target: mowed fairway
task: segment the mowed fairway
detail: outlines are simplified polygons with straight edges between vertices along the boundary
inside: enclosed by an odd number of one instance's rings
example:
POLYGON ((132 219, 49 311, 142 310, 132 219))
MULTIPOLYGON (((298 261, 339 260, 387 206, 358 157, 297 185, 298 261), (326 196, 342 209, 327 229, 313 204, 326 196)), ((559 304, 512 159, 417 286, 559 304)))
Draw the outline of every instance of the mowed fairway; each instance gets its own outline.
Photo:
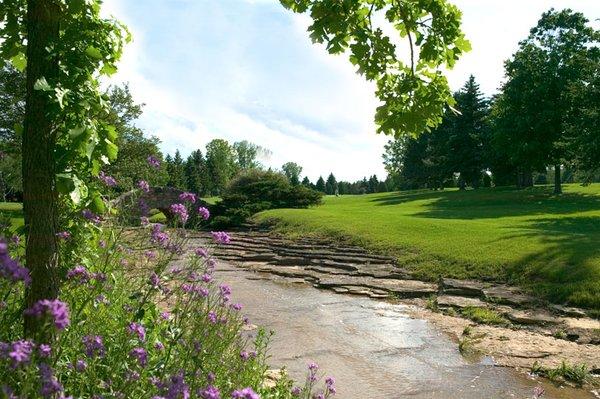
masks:
POLYGON ((348 240, 375 250, 397 255, 400 265, 411 270, 420 278, 435 279, 441 276, 510 282, 526 288, 553 302, 564 303, 600 310, 600 183, 589 186, 566 185, 562 196, 553 196, 551 187, 540 187, 519 191, 512 189, 484 189, 462 192, 456 190, 436 191, 411 191, 358 196, 326 197, 322 206, 306 209, 283 209, 266 211, 257 215, 256 220, 274 222, 277 229, 291 235, 321 235, 348 240))

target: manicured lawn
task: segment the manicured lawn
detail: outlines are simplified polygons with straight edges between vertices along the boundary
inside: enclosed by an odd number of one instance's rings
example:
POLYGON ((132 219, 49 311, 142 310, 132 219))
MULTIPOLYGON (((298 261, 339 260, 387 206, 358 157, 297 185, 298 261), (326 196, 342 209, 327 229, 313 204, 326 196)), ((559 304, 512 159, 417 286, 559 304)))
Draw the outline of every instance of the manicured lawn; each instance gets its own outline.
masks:
POLYGON ((12 225, 12 228, 15 229, 23 225, 24 221, 23 222, 23 217, 22 204, 20 203, 0 202, 0 216, 5 217, 9 217, 12 225))
POLYGON ((552 301, 593 308, 600 310, 600 183, 586 187, 567 185, 562 196, 553 196, 550 187, 539 187, 521 191, 505 188, 461 192, 454 190, 438 191, 413 191, 356 196, 326 197, 322 206, 309 209, 283 209, 266 211, 256 216, 258 221, 275 221, 277 228, 290 235, 322 235, 346 239, 372 249, 397 255, 400 265, 410 269, 420 278, 435 279, 444 276, 502 281, 520 285, 552 301))

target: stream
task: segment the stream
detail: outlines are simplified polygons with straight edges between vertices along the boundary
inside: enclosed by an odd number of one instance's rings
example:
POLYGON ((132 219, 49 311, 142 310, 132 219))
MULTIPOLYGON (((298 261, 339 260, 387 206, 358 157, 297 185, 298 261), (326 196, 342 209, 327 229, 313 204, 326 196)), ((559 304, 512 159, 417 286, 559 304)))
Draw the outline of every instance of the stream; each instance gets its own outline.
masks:
POLYGON ((454 399, 531 398, 535 386, 542 385, 545 390, 544 399, 574 399, 593 398, 592 393, 570 388, 560 388, 528 378, 512 369, 495 367, 490 359, 470 361, 459 354, 457 343, 425 320, 410 318, 407 306, 358 296, 336 294, 330 291, 319 290, 308 284, 293 284, 284 280, 243 270, 221 261, 216 272, 218 280, 232 286, 233 300, 244 304, 243 313, 250 318, 251 323, 276 331, 270 346, 270 365, 274 368, 285 366, 292 379, 304 381, 307 363, 315 361, 323 374, 335 376, 338 398, 348 399, 409 398, 454 399))

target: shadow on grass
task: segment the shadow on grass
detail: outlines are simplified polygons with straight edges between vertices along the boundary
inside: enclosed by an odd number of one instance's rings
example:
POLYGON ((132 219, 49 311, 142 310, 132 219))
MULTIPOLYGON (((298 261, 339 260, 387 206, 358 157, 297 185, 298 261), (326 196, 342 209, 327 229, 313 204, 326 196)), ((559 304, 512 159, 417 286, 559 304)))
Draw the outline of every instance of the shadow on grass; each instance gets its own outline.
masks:
POLYGON ((548 187, 537 187, 524 190, 519 190, 508 188, 497 188, 462 191, 415 191, 401 192, 372 200, 379 206, 390 206, 422 200, 431 200, 422 206, 424 210, 411 215, 426 218, 451 219, 465 219, 465 220, 548 214, 566 214, 583 212, 593 210, 600 210, 600 196, 580 193, 567 193, 557 196, 552 194, 552 189, 548 187))
POLYGON ((564 303, 600 310, 600 215, 589 217, 569 217, 557 219, 549 218, 530 220, 530 227, 522 232, 504 238, 508 240, 535 240, 543 243, 544 249, 523 257, 508 267, 507 275, 517 282, 525 285, 529 285, 538 293, 555 302, 564 303))

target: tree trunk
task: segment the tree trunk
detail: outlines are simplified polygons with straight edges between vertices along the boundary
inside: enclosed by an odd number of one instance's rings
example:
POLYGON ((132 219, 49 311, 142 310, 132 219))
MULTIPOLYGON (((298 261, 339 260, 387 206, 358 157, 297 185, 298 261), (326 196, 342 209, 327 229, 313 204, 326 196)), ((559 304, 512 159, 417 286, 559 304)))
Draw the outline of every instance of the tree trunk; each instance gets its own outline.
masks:
POLYGON ((561 173, 561 168, 560 164, 558 164, 554 166, 554 194, 562 194, 561 173))
POLYGON ((461 175, 459 178, 459 190, 466 190, 466 184, 465 180, 461 175))
MULTIPOLYGON (((49 93, 34 89, 35 84, 42 76, 51 84, 56 82, 59 71, 57 58, 50 55, 47 49, 52 47, 59 39, 60 15, 60 6, 53 0, 27 0, 27 84, 26 107, 22 145, 23 204, 27 239, 25 257, 27 266, 30 270, 32 282, 26 293, 26 307, 30 306, 38 300, 56 298, 58 294, 57 257, 57 195, 55 183, 55 170, 54 151, 56 136, 54 121, 49 111, 51 102, 49 93)), ((38 327, 35 318, 25 318, 25 332, 29 337, 37 334, 38 327)))

